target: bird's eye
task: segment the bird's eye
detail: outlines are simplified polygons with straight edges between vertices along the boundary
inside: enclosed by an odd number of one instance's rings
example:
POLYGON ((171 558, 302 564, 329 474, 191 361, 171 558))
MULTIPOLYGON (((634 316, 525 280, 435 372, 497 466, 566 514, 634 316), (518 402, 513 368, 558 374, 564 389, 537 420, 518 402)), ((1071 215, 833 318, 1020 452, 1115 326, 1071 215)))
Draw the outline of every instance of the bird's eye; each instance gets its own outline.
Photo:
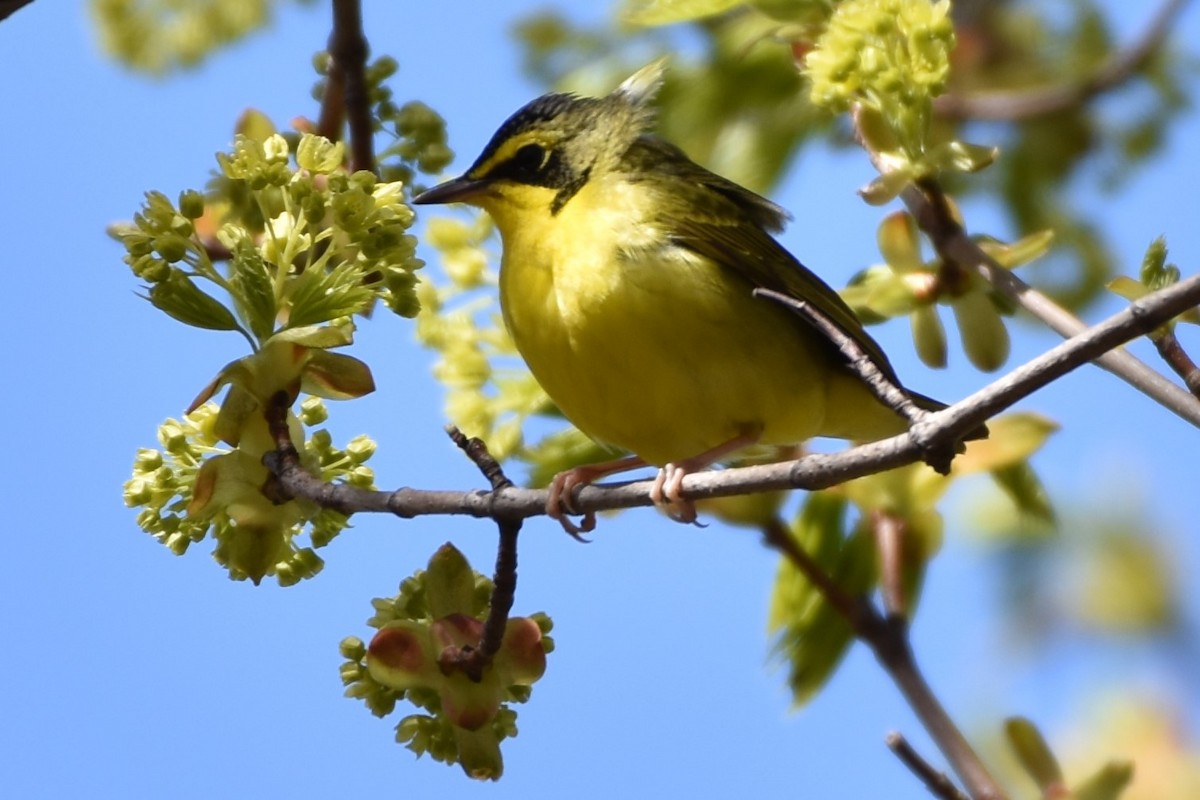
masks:
POLYGON ((540 170, 545 160, 545 152, 542 146, 532 143, 521 146, 516 152, 512 159, 514 167, 521 173, 533 175, 540 170))

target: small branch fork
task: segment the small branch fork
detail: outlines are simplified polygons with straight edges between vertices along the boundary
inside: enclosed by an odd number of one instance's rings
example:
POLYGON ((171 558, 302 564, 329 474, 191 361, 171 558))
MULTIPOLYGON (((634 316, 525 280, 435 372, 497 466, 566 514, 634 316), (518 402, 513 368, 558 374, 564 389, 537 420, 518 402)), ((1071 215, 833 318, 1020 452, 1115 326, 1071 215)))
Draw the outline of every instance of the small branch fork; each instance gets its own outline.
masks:
POLYGON ((1077 107, 1097 95, 1121 85, 1143 68, 1159 49, 1171 29, 1175 18, 1187 4, 1187 0, 1168 0, 1160 8, 1141 37, 1126 49, 1115 52, 1090 76, 1084 80, 1055 86, 974 94, 948 94, 935 99, 934 110, 942 116, 957 119, 1020 121, 1077 107))
POLYGON ((896 755, 926 786, 933 796, 942 800, 971 800, 955 787, 948 776, 932 767, 911 745, 900 732, 892 732, 886 738, 886 744, 896 755))

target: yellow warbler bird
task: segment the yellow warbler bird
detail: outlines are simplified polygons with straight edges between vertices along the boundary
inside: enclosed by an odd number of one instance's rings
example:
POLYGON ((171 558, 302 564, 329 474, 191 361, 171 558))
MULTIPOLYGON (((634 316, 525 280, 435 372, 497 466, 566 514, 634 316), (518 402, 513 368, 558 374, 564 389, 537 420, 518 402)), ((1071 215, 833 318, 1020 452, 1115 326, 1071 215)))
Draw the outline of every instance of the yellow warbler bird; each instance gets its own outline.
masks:
MULTIPOLYGON (((694 521, 695 509, 681 494, 683 477, 752 444, 792 444, 818 435, 868 441, 904 431, 906 422, 871 393, 833 343, 793 312, 751 294, 756 287, 771 289, 806 301, 852 338, 893 382, 900 385, 885 355, 840 296, 770 236, 783 227, 787 213, 772 202, 695 164, 677 147, 653 135, 651 101, 662 82, 662 61, 644 67, 603 99, 548 93, 519 110, 499 128, 467 173, 416 196, 415 204, 462 202, 480 207, 492 216, 501 234, 500 302, 506 326, 531 372, 565 416, 589 437, 630 451, 634 456, 561 472, 552 482, 547 512, 573 534, 591 529, 595 519, 589 514, 579 527, 568 518, 571 490, 605 475, 646 465, 660 466, 652 496, 678 520, 694 521)), ((910 397, 925 409, 942 406, 914 393, 910 397)))

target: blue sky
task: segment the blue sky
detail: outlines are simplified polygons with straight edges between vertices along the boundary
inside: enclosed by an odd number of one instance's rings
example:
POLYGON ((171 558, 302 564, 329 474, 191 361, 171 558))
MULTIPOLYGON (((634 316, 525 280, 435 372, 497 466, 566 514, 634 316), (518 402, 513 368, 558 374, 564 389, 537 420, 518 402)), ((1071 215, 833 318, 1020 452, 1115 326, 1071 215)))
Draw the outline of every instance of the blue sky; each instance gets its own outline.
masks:
MULTIPOLYGON (((775 560, 750 532, 673 525, 644 509, 605 523, 591 546, 578 546, 546 521, 531 522, 523 536, 516 612, 548 611, 555 619, 558 648, 505 750, 507 775, 497 786, 480 786, 391 742, 391 726, 340 694, 337 643, 346 634, 366 636, 371 597, 388 595, 443 542, 451 539, 483 570, 491 564, 495 529, 475 521, 362 519, 325 552, 325 572, 291 589, 229 582, 201 547, 179 559, 137 529, 120 496, 136 447, 152 445, 160 419, 178 414, 221 365, 242 354, 242 340, 174 325, 134 294, 136 284, 103 228, 134 213, 145 190, 201 187, 244 107, 259 107, 279 122, 312 113, 310 59, 329 33, 327 8, 285 8, 272 30, 221 53, 199 71, 157 81, 128 73, 99 55, 83 5, 40 0, 0 25, 0 107, 5 108, 5 176, 0 213, 10 237, 4 258, 7 391, 0 400, 9 452, 0 468, 8 505, 0 610, 5 655, 0 664, 0 793, 10 797, 294 797, 431 795, 536 797, 568 790, 576 800, 614 795, 719 797, 756 792, 835 798, 927 796, 882 746, 884 733, 898 728, 932 756, 918 725, 866 651, 856 647, 828 689, 811 706, 792 714, 780 672, 769 670, 763 622, 775 560)), ((951 710, 977 732, 993 733, 1006 713, 1031 715, 1054 737, 1107 687, 1134 685, 1151 693, 1180 689, 1194 735, 1200 700, 1161 651, 1063 642, 1052 664, 1021 651, 994 625, 998 582, 995 555, 963 532, 972 492, 956 494, 943 555, 934 563, 914 633, 918 656, 951 710)), ((1089 367, 1021 404, 1067 423, 1035 462, 1055 495, 1101 508, 1146 507, 1180 580, 1200 562, 1200 493, 1195 492, 1194 429, 1099 370, 1089 367)), ((518 53, 506 33, 517 5, 445 0, 426 4, 367 3, 366 28, 375 49, 398 57, 397 98, 423 98, 447 117, 461 170, 509 113, 541 90, 519 75, 518 53)), ((384 316, 360 326, 355 353, 373 366, 379 392, 332 410, 337 439, 369 431, 381 445, 373 464, 381 485, 456 488, 480 485, 479 477, 442 434, 441 395, 407 322, 384 316)), ((1193 110, 1169 134, 1169 147, 1117 197, 1082 189, 1078 202, 1103 212, 1119 259, 1135 270, 1147 241, 1163 233, 1185 274, 1200 266, 1200 226, 1196 225, 1200 116, 1193 110)), ((774 197, 797 217, 783 241, 836 285, 875 259, 873 230, 879 214, 853 195, 872 173, 858 154, 811 151, 774 197)), ((935 375, 917 364, 900 326, 878 332, 908 383, 948 400, 987 381, 970 370, 935 375)), ((1012 365, 1054 344, 1052 335, 1021 325, 1012 365)), ((1176 27, 1181 43, 1200 39, 1200 16, 1193 8, 1176 27)), ((1119 7, 1125 40, 1139 30, 1144 8, 1119 7)), ((971 224, 998 234, 996 217, 980 207, 971 224)), ((1200 593, 1185 585, 1189 625, 1198 619, 1200 593)), ((1115 299, 1088 313, 1096 320, 1120 307, 1115 299)))

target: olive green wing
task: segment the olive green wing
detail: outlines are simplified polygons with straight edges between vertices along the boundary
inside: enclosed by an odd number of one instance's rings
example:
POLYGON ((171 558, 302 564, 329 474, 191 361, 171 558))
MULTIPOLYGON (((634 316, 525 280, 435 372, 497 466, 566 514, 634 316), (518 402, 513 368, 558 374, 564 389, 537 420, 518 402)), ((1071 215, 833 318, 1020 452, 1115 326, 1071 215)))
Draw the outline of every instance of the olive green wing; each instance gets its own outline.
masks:
POLYGON ((885 354, 842 298, 826 283, 782 247, 768 232, 781 230, 788 214, 776 204, 691 162, 678 148, 664 141, 643 136, 629 153, 635 164, 645 158, 647 170, 632 168, 629 176, 654 175, 645 183, 657 193, 656 220, 677 245, 706 257, 742 276, 752 288, 765 288, 806 301, 854 340, 892 381, 900 383, 885 354))

